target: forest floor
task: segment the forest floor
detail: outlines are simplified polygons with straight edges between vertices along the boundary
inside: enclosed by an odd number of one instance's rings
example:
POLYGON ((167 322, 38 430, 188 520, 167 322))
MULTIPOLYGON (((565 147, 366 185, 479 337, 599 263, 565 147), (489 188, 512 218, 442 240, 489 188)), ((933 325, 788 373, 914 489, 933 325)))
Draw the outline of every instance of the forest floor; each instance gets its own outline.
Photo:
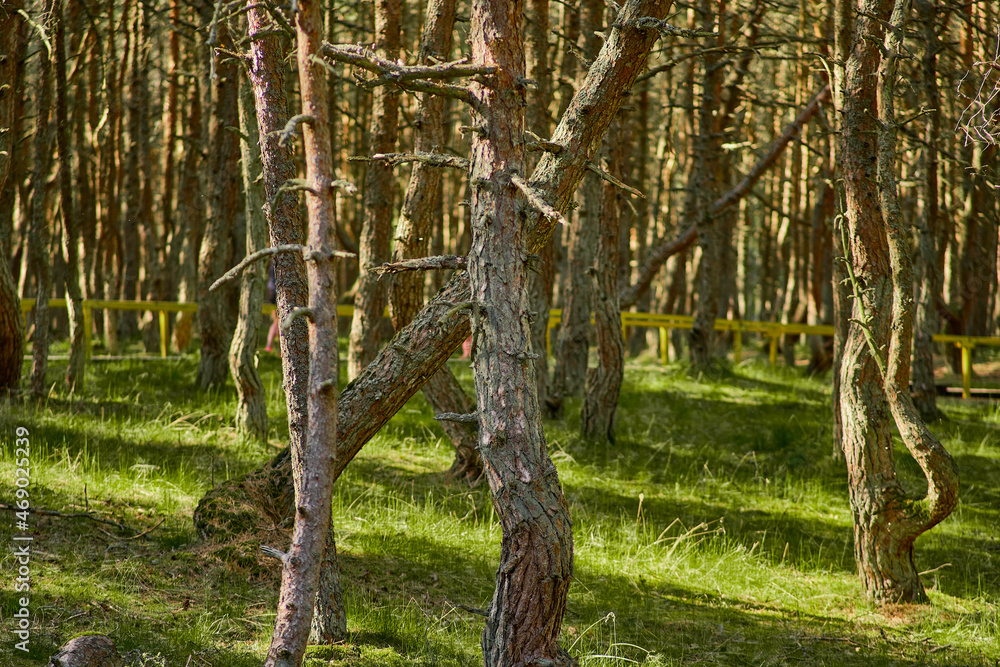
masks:
MULTIPOLYGON (((650 357, 628 362, 615 446, 587 443, 577 436, 579 401, 569 403, 564 420, 545 422, 546 436, 570 505, 575 543, 575 570, 561 642, 585 665, 996 665, 1000 659, 1000 403, 941 399, 947 419, 933 426, 962 469, 961 502, 951 518, 916 542, 916 558, 932 604, 877 609, 864 601, 853 561, 851 520, 843 464, 833 457, 829 378, 807 379, 795 370, 747 362, 710 378, 694 376, 681 365, 660 366, 650 357)), ((193 508, 211 485, 258 467, 287 441, 278 359, 261 351, 260 362, 272 423, 270 447, 240 445, 232 425, 236 393, 231 387, 205 395, 193 390, 197 359, 93 361, 83 394, 71 398, 60 387, 65 361, 51 363, 49 399, 0 406, 0 503, 12 504, 15 494, 15 428, 29 429, 32 506, 68 513, 87 511, 133 528, 131 532, 83 518, 31 515, 32 631, 28 655, 14 649, 15 557, 7 545, 0 551, 2 640, 0 665, 42 665, 58 646, 80 632, 110 634, 131 666, 244 667, 261 664, 274 620, 279 578, 277 561, 230 564, 197 540, 191 518, 193 508)), ((334 512, 349 614, 349 643, 310 650, 309 666, 479 665, 482 618, 469 610, 489 605, 501 539, 487 487, 448 480, 451 450, 419 394, 365 447, 336 485, 334 512)), ((918 468, 897 443, 898 474, 913 493, 923 488, 918 468)), ((14 545, 14 512, 0 511, 0 544, 14 545)), ((467 361, 451 365, 468 388, 472 382, 467 361)), ((271 533, 259 541, 284 549, 283 536, 271 533)))

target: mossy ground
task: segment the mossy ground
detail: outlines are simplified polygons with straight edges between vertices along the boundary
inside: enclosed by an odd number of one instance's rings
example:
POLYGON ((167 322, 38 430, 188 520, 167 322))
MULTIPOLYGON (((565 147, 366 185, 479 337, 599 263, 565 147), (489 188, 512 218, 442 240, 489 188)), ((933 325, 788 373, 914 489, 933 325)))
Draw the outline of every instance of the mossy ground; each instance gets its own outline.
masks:
MULTIPOLYGON (((933 604, 876 609, 863 601, 853 562, 851 524, 843 465, 832 456, 829 380, 750 362, 702 378, 678 365, 662 367, 650 358, 629 362, 613 447, 582 441, 577 434, 579 403, 570 401, 564 420, 545 422, 550 451, 558 466, 573 516, 576 568, 561 641, 585 665, 994 665, 1000 658, 1000 408, 997 403, 942 400, 948 420, 933 426, 962 468, 961 502, 953 517, 917 542, 916 556, 933 604)), ((268 645, 277 597, 279 567, 257 555, 259 542, 284 548, 288 530, 282 526, 222 550, 199 543, 190 514, 207 488, 252 470, 272 456, 287 439, 278 361, 262 352, 260 362, 273 425, 269 448, 239 445, 232 423, 236 395, 231 387, 204 395, 193 390, 197 361, 190 356, 169 360, 94 361, 88 368, 86 391, 72 398, 61 390, 62 361, 50 364, 50 397, 0 406, 0 501, 10 503, 14 495, 14 428, 30 429, 32 506, 67 512, 90 511, 148 533, 140 537, 86 519, 32 515, 32 652, 15 652, 9 631, 16 602, 11 549, 1 552, 3 637, 0 665, 42 664, 67 639, 86 630, 110 634, 131 665, 258 666, 268 645)), ((477 665, 482 618, 469 610, 488 606, 501 539, 487 489, 448 480, 451 452, 422 397, 416 396, 350 465, 335 490, 334 514, 348 599, 350 643, 310 649, 308 666, 477 665)), ((916 465, 898 449, 900 475, 914 492, 923 486, 916 465)), ((12 544, 14 515, 1 513, 0 542, 12 544)), ((451 367, 471 387, 467 363, 451 367)))

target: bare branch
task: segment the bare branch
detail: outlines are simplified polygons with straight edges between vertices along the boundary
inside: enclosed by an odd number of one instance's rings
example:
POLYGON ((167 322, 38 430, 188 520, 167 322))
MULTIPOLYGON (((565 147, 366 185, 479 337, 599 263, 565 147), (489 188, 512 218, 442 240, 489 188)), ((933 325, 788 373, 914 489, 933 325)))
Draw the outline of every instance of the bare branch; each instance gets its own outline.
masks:
POLYGON ((599 176, 604 180, 621 189, 639 198, 646 199, 645 195, 640 191, 626 184, 592 162, 588 162, 586 168, 599 176))
POLYGON ((209 291, 213 291, 225 283, 235 279, 251 264, 263 258, 282 253, 297 252, 302 253, 304 261, 310 261, 317 258, 333 257, 352 258, 357 256, 353 253, 337 250, 323 252, 313 250, 307 246, 299 244, 286 244, 265 248, 246 256, 242 261, 223 275, 210 286, 209 291))
POLYGON ((718 33, 714 32, 685 29, 676 27, 670 24, 665 20, 660 20, 650 17, 641 17, 635 21, 634 26, 639 29, 656 29, 664 36, 677 36, 690 38, 711 37, 717 37, 718 33))
POLYGON ((279 146, 283 147, 290 137, 297 131, 299 124, 304 123, 311 123, 315 120, 312 115, 304 114, 298 114, 290 118, 287 122, 283 130, 279 131, 279 146))
POLYGON ((510 181, 523 193, 530 204, 535 208, 544 216, 548 218, 553 219, 564 225, 568 224, 566 218, 555 208, 543 199, 541 192, 532 188, 519 174, 513 174, 510 181))
POLYGON ((362 156, 353 156, 349 158, 350 161, 383 162, 393 167, 403 163, 419 162, 435 167, 449 167, 467 171, 469 167, 469 159, 445 154, 422 152, 415 153, 381 153, 375 154, 370 157, 362 156))
POLYGON ((450 421, 462 423, 479 423, 479 417, 478 412, 474 413, 465 414, 451 413, 442 413, 434 416, 433 419, 440 421, 450 421))
POLYGON ((386 274, 392 275, 398 273, 408 271, 443 269, 464 270, 467 265, 467 257, 453 255, 435 256, 402 260, 381 265, 372 269, 380 278, 386 274))

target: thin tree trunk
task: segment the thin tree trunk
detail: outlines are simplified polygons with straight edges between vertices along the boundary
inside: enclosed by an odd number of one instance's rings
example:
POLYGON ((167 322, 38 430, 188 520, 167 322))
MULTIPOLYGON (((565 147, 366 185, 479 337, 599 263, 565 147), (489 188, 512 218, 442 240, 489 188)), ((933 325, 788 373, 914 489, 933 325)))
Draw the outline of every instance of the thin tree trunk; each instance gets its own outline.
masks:
MULTIPOLYGON (((427 256, 442 177, 441 169, 424 163, 417 163, 413 167, 396 228, 392 262, 427 256)), ((446 61, 451 50, 455 11, 455 0, 432 0, 426 10, 426 19, 417 61, 424 66, 446 61)), ((423 272, 403 272, 392 277, 388 292, 391 315, 394 327, 398 331, 408 324, 424 304, 423 272)), ((458 477, 474 481, 483 473, 477 448, 477 428, 472 424, 447 420, 439 422, 457 451, 450 473, 458 477)), ((422 94, 417 108, 415 152, 442 152, 444 144, 444 100, 438 96, 422 94)), ((450 413, 467 414, 474 411, 474 405, 445 365, 423 388, 424 394, 435 413, 450 413)))
MULTIPOLYGON (((264 210, 268 219, 271 246, 301 243, 301 222, 297 198, 290 192, 281 193, 280 188, 297 173, 291 147, 281 142, 279 135, 288 121, 283 47, 274 22, 263 6, 248 0, 248 33, 251 38, 247 67, 255 98, 265 193, 264 210)), ((280 455, 286 464, 282 470, 281 487, 287 488, 292 478, 290 451, 305 451, 308 417, 309 347, 305 321, 302 317, 294 319, 280 338, 284 387, 288 417, 290 446, 280 455)), ((346 634, 346 617, 333 530, 327 532, 312 628, 312 635, 325 642, 341 638, 346 634)), ((305 267, 300 255, 283 253, 274 257, 276 295, 279 319, 285 320, 294 308, 305 305, 309 297, 305 267)), ((203 501, 194 515, 196 526, 207 507, 203 501)), ((337 431, 342 434, 348 433, 340 424, 337 431)), ((298 468, 297 478, 302 476, 302 468, 298 468)), ((300 483, 292 484, 299 493, 300 483)))
MULTIPOLYGON (((257 262, 245 269, 241 277, 239 316, 229 353, 230 368, 237 391, 236 428, 238 436, 245 441, 266 446, 268 423, 264 389, 254 361, 258 341, 262 308, 267 279, 267 265, 263 262, 257 262)), ((267 223, 264 213, 264 187, 259 179, 261 168, 259 137, 252 90, 249 83, 241 78, 238 105, 241 139, 240 143, 242 175, 246 202, 246 254, 251 254, 267 246, 267 223)))
MULTIPOLYGON (((126 39, 125 58, 131 58, 130 67, 122 63, 122 79, 125 80, 125 70, 129 69, 129 93, 127 135, 128 140, 124 169, 121 175, 124 179, 125 214, 122 220, 121 230, 123 267, 120 298, 124 300, 136 300, 139 296, 139 281, 141 258, 141 229, 153 223, 143 216, 142 203, 144 183, 149 177, 148 172, 143 172, 143 153, 147 144, 148 108, 148 98, 142 63, 144 48, 144 38, 140 27, 143 10, 142 3, 136 2, 135 7, 135 19, 129 11, 123 14, 122 22, 126 27, 126 39), (134 38, 134 44, 130 53, 128 47, 129 37, 134 38)), ((127 340, 138 332, 138 315, 136 311, 127 310, 118 313, 118 334, 127 340)))
MULTIPOLYGON (((178 296, 191 300, 197 296, 197 273, 201 242, 205 226, 204 188, 201 176, 202 162, 202 96, 198 79, 193 77, 188 80, 190 86, 186 138, 179 188, 185 195, 178 197, 177 218, 183 222, 187 237, 184 241, 180 275, 178 279, 178 296)), ((184 351, 191 342, 194 319, 194 314, 185 312, 178 316, 174 331, 175 344, 179 351, 184 351)))
MULTIPOLYGON (((552 101, 552 90, 548 56, 549 12, 549 0, 527 0, 527 29, 525 35, 526 61, 526 77, 536 83, 528 90, 528 106, 526 112, 526 125, 535 135, 548 140, 551 126, 549 111, 552 101)), ((552 293, 555 276, 554 255, 554 243, 551 238, 539 253, 536 270, 529 278, 530 309, 534 316, 531 322, 532 340, 532 352, 537 356, 534 361, 536 383, 539 405, 545 405, 549 392, 547 339, 549 314, 552 303, 552 293)))
MULTIPOLYGON (((603 182, 602 204, 595 264, 588 272, 594 283, 593 297, 598 365, 588 372, 585 396, 581 414, 581 431, 584 438, 605 440, 613 445, 616 410, 624 372, 624 337, 618 300, 618 255, 620 235, 620 212, 624 204, 620 190, 611 183, 603 182)), ((622 139, 624 121, 619 118, 613 122, 605 141, 608 156, 606 171, 617 178, 621 178, 624 147, 622 139)))
MULTIPOLYGON (((348 378, 352 380, 357 377, 376 355, 382 343, 381 324, 387 300, 386 287, 371 270, 389 260, 391 223, 393 210, 393 172, 391 166, 377 162, 368 164, 364 194, 364 219, 359 242, 359 272, 348 352, 348 378)), ((390 153, 395 150, 397 135, 399 90, 394 86, 380 86, 373 92, 370 148, 372 153, 390 153)), ((375 51, 380 57, 394 62, 399 58, 400 0, 375 0, 375 51)))
MULTIPOLYGON (((229 374, 228 354, 235 325, 235 310, 232 306, 239 301, 234 287, 227 285, 210 293, 209 286, 230 267, 234 259, 232 239, 239 201, 240 183, 238 170, 234 168, 239 158, 238 136, 227 128, 238 127, 238 67, 225 57, 214 53, 210 56, 219 60, 214 64, 216 77, 215 96, 210 156, 210 173, 214 180, 210 198, 209 214, 198 258, 199 265, 198 282, 198 322, 201 341, 201 353, 196 386, 203 390, 224 384, 229 374)), ((216 27, 218 44, 230 44, 229 31, 225 21, 219 21, 216 27)))
POLYGON ((12 248, 14 195, 16 184, 8 178, 15 155, 15 144, 20 134, 20 121, 16 113, 22 94, 24 54, 27 40, 26 25, 18 11, 23 8, 23 2, 16 0, 8 4, 7 10, 0 10, 0 81, 8 82, 7 86, 0 86, 0 127, 6 131, 0 132, 0 216, 6 217, 0 224, 0 396, 17 392, 19 387, 24 346, 24 325, 17 288, 9 263, 12 248))
POLYGON ((83 296, 80 284, 79 227, 73 200, 74 180, 72 171, 71 152, 72 127, 69 119, 67 93, 64 2, 60 2, 55 6, 53 50, 55 55, 56 115, 59 163, 60 203, 63 226, 63 250, 65 254, 66 268, 65 284, 70 325, 70 357, 65 376, 67 387, 72 392, 82 391, 84 384, 84 366, 85 362, 83 296))
POLYGON ((326 539, 331 519, 332 467, 337 441, 337 404, 339 357, 337 343, 337 274, 333 252, 337 247, 335 224, 335 206, 332 188, 333 174, 327 102, 326 70, 316 61, 322 44, 322 21, 320 5, 316 0, 299 0, 296 17, 297 59, 303 113, 312 116, 312 122, 302 127, 307 179, 312 189, 305 194, 309 218, 307 243, 313 255, 306 268, 309 294, 308 303, 312 318, 308 327, 309 361, 308 400, 308 429, 303 448, 292 448, 293 469, 297 471, 296 509, 292 543, 284 560, 277 619, 264 667, 297 667, 301 664, 309 634, 314 603, 327 544, 326 539))
MULTIPOLYGON (((584 177, 581 198, 582 205, 577 212, 575 223, 569 230, 568 255, 568 274, 566 278, 566 290, 562 297, 562 314, 552 393, 549 403, 558 411, 564 398, 581 394, 586 381, 590 340, 593 329, 590 316, 594 305, 593 278, 590 272, 594 265, 601 221, 602 181, 596 174, 589 173, 584 177)), ((597 55, 602 43, 598 35, 604 28, 604 1, 600 0, 586 0, 578 5, 583 57, 591 62, 597 55)), ((587 74, 584 70, 579 77, 581 82, 587 74)))
POLYGON ((918 221, 918 249, 915 268, 917 287, 913 358, 913 400, 922 417, 929 422, 941 419, 942 415, 937 406, 933 356, 934 344, 932 338, 940 329, 940 319, 936 305, 941 291, 937 260, 936 241, 939 225, 938 180, 938 160, 937 147, 940 132, 941 102, 937 81, 936 56, 938 50, 937 27, 935 19, 936 3, 931 0, 916 0, 916 8, 922 24, 925 44, 922 61, 923 79, 927 108, 936 110, 928 119, 925 130, 925 145, 923 149, 923 214, 918 221))
MULTIPOLYGON (((28 245, 37 286, 32 347, 32 364, 30 380, 30 392, 39 397, 46 393, 46 378, 49 336, 49 314, 48 301, 51 295, 51 282, 49 248, 49 232, 46 207, 46 183, 50 171, 52 135, 49 118, 51 104, 52 66, 47 47, 43 46, 38 52, 39 62, 39 76, 36 101, 36 126, 34 144, 34 170, 32 176, 33 189, 30 234, 28 245)), ((39 22, 43 25, 50 23, 55 7, 55 0, 45 0, 39 22)))

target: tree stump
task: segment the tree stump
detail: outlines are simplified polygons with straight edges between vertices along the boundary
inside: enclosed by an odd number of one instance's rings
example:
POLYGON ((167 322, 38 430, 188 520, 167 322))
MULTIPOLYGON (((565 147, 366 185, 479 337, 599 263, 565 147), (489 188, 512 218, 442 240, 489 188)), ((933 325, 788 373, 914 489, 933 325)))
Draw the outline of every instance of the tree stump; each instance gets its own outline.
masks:
POLYGON ((108 636, 97 634, 78 636, 61 647, 57 654, 51 657, 47 667, 123 667, 123 662, 112 640, 108 636))

